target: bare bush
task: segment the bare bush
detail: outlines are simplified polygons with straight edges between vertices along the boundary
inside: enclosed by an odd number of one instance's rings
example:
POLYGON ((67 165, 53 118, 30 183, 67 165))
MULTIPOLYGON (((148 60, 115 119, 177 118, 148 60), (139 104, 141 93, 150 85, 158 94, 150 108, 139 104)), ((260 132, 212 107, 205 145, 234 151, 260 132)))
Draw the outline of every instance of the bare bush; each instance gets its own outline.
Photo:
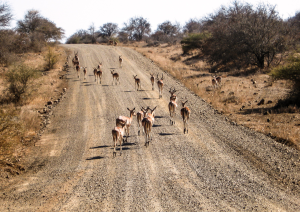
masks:
POLYGON ((45 56, 45 62, 46 62, 45 66, 45 70, 48 70, 53 69, 59 60, 59 56, 56 52, 55 54, 55 49, 52 47, 48 46, 48 50, 46 55, 45 56))
POLYGON ((155 33, 151 35, 151 37, 154 41, 158 41, 168 43, 176 43, 176 40, 180 40, 182 37, 181 28, 179 23, 172 24, 170 21, 166 21, 161 24, 159 24, 155 33))
POLYGON ((196 19, 191 19, 187 22, 186 22, 185 26, 183 28, 183 32, 188 34, 195 33, 200 33, 201 31, 202 25, 201 21, 195 20, 196 19))
POLYGON ((18 103, 27 91, 28 86, 31 80, 36 77, 38 72, 34 69, 24 65, 18 65, 20 66, 15 66, 10 69, 6 74, 6 77, 9 84, 8 90, 10 95, 13 102, 18 103))

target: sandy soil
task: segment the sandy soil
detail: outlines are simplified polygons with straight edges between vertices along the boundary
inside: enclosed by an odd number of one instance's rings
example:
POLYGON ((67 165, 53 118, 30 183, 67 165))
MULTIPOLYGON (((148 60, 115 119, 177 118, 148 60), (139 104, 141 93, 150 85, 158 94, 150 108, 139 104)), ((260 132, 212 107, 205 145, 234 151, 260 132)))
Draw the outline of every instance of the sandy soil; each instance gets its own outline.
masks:
POLYGON ((31 164, 24 175, 8 179, 0 184, 0 203, 1 211, 202 211, 300 211, 300 163, 298 151, 278 143, 266 136, 229 121, 208 104, 166 73, 164 73, 164 85, 163 98, 158 100, 158 89, 151 91, 150 73, 163 73, 160 69, 140 54, 128 48, 97 45, 64 45, 69 49, 79 51, 81 65, 88 67, 87 79, 83 80, 83 71, 78 79, 77 74, 72 67, 68 73, 69 88, 61 101, 53 110, 50 124, 41 139, 31 151, 27 163, 31 164), (139 110, 143 106, 157 107, 155 123, 153 127, 153 139, 147 149, 144 145, 144 136, 138 136, 136 117, 134 118, 128 143, 123 146, 123 154, 113 158, 111 130, 115 127, 115 119, 120 115, 129 115, 127 108, 139 110), (187 106, 191 109, 191 117, 189 123, 189 134, 183 134, 183 124, 180 117, 180 107, 178 107, 174 126, 170 125, 168 112, 169 90, 171 86, 176 87, 178 100, 188 100, 187 106), (100 60, 103 64, 103 76, 101 85, 95 82, 92 70, 100 60), (135 91, 133 75, 138 75, 142 82, 142 91, 135 91), (120 74, 120 85, 112 85, 111 69, 120 74), (124 60, 123 67, 119 69, 118 58, 121 54, 124 60))

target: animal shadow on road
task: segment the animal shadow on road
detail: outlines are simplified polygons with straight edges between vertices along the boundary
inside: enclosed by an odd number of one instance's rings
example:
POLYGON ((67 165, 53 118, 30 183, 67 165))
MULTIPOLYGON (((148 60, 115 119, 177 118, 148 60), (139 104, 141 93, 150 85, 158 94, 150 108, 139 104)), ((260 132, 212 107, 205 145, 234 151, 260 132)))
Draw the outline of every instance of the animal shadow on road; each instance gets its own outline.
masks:
POLYGON ((92 160, 103 159, 105 157, 98 156, 94 156, 96 157, 92 157, 85 159, 88 160, 92 160))
POLYGON ((80 86, 90 86, 93 85, 88 83, 88 82, 83 82, 84 84, 80 86))
POLYGON ((164 116, 155 116, 155 119, 160 118, 164 118, 164 116))
POLYGON ((160 136, 165 136, 174 135, 176 133, 159 133, 160 136))
POLYGON ((161 127, 163 125, 158 125, 154 124, 153 127, 161 127))
POLYGON ((103 145, 102 146, 92 147, 89 148, 92 149, 105 148, 109 147, 111 146, 103 145))
POLYGON ((129 146, 136 145, 136 143, 132 143, 126 142, 128 143, 123 143, 122 146, 129 146))

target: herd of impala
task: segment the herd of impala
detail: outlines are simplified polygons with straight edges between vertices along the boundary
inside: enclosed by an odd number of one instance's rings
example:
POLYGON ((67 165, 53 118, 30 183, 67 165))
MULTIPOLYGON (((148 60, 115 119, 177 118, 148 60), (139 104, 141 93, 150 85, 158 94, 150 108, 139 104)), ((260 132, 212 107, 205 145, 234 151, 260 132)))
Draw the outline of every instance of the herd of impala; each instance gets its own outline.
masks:
MULTIPOLYGON (((122 153, 122 143, 127 142, 129 135, 129 130, 133 120, 133 116, 137 116, 138 130, 138 135, 140 135, 141 127, 145 137, 145 146, 148 147, 150 142, 152 139, 151 131, 155 120, 155 111, 157 107, 154 107, 152 110, 149 106, 145 108, 143 106, 139 112, 135 113, 135 108, 131 109, 127 108, 129 112, 129 117, 125 116, 119 116, 116 120, 116 125, 112 132, 113 141, 114 145, 113 156, 114 158, 116 155, 116 147, 119 142, 120 148, 120 156, 122 153), (126 139, 123 138, 126 136, 126 139)), ((170 116, 170 124, 174 126, 175 122, 174 116, 176 115, 177 102, 176 89, 172 87, 169 91, 170 95, 170 101, 168 105, 170 116)), ((182 102, 182 107, 180 111, 184 126, 184 134, 188 132, 188 121, 191 113, 189 108, 184 105, 188 102, 182 102)), ((93 71, 95 78, 95 82, 100 83, 101 85, 102 71, 102 63, 100 62, 97 67, 94 68, 93 71)), ((159 92, 159 99, 162 98, 162 93, 164 85, 163 78, 164 80, 163 73, 161 77, 157 74, 156 79, 157 84, 159 92)), ((78 79, 80 75, 79 72, 81 67, 79 61, 78 52, 74 52, 75 55, 72 62, 77 72, 78 79)), ((141 80, 135 74, 133 77, 135 81, 135 90, 141 90, 141 80)), ((112 84, 120 84, 119 79, 119 74, 111 70, 111 72, 113 79, 112 84)), ((152 86, 152 90, 154 90, 154 86, 155 78, 153 73, 150 73, 150 81, 152 86)), ((119 67, 122 68, 123 59, 119 55, 119 67)), ((86 79, 87 67, 82 67, 84 74, 84 79, 86 79)), ((215 80, 217 84, 219 82, 214 77, 213 81, 215 80)))

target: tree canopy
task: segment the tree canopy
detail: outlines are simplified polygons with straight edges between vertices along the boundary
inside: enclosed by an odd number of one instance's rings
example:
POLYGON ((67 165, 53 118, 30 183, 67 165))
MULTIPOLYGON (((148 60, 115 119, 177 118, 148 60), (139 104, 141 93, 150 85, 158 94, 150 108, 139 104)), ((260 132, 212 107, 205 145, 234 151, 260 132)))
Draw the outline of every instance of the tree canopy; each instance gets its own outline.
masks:
POLYGON ((118 25, 114 23, 105 23, 107 24, 102 24, 104 25, 100 27, 100 35, 103 36, 110 37, 116 35, 118 32, 118 25))
POLYGON ((10 7, 6 4, 1 4, 0 7, 0 26, 1 28, 6 27, 10 25, 10 22, 12 18, 12 13, 11 15, 10 7))
POLYGON ((27 34, 27 35, 32 37, 43 39, 43 41, 48 42, 51 40, 60 40, 64 34, 64 30, 63 29, 56 26, 56 24, 40 15, 39 11, 35 10, 29 10, 25 16, 24 20, 20 20, 17 22, 17 26, 16 28, 19 33, 27 34))
POLYGON ((129 23, 124 23, 125 27, 121 30, 129 35, 129 40, 132 40, 141 41, 145 35, 147 35, 149 36, 151 32, 150 24, 147 20, 142 17, 135 17, 137 18, 132 18, 127 22, 129 23))
POLYGON ((222 8, 214 14, 212 14, 204 20, 204 24, 203 29, 209 32, 211 35, 206 41, 203 47, 203 53, 208 56, 211 63, 216 63, 218 67, 230 65, 234 65, 237 67, 241 67, 245 65, 254 65, 260 68, 264 68, 266 63, 268 67, 274 60, 277 54, 286 51, 292 40, 288 38, 289 34, 288 25, 280 18, 274 6, 262 4, 260 4, 255 10, 252 5, 245 3, 245 4, 234 1, 232 6, 222 8))

